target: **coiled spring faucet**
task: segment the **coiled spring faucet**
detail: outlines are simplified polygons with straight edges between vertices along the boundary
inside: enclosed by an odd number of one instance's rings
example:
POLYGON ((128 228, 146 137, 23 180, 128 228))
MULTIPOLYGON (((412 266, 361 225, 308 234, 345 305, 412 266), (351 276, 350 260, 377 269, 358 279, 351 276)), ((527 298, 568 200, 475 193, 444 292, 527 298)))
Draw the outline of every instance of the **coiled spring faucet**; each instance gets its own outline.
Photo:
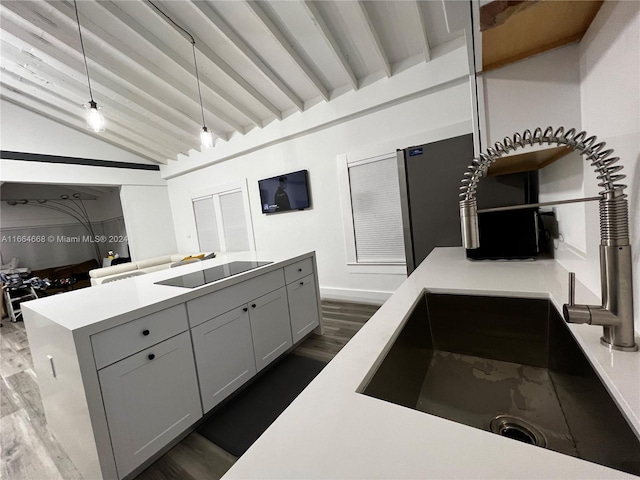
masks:
POLYGON ((539 127, 532 132, 526 129, 522 135, 516 133, 512 138, 506 137, 475 159, 465 172, 460 189, 460 209, 463 244, 466 249, 479 248, 479 238, 476 195, 477 184, 489 165, 510 152, 527 146, 553 144, 566 147, 581 153, 593 166, 602 189, 599 193, 600 229, 600 258, 602 305, 578 305, 574 304, 575 277, 573 273, 569 273, 569 301, 563 308, 565 320, 569 323, 584 323, 603 326, 602 344, 613 349, 625 351, 638 351, 634 336, 632 272, 632 261, 629 233, 628 204, 624 191, 627 185, 616 183, 626 177, 619 173, 623 167, 616 164, 620 158, 612 156, 614 150, 605 148, 605 142, 598 143, 595 136, 588 137, 585 131, 578 132, 573 128, 567 131, 562 127, 555 130, 549 126, 544 132, 539 127))

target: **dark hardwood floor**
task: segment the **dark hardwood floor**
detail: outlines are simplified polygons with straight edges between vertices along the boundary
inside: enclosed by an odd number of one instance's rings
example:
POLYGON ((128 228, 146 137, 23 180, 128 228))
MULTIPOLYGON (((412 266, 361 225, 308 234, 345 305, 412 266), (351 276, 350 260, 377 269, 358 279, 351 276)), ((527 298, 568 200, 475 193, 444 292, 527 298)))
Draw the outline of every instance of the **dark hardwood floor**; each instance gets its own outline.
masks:
MULTIPOLYGON (((23 322, 12 323, 5 317, 0 328, 0 478, 8 480, 35 480, 82 479, 80 474, 54 438, 48 431, 38 388, 36 375, 32 367, 31 355, 23 322)), ((178 480, 219 479, 235 462, 236 458, 194 431, 138 476, 138 480, 178 480)), ((313 334, 295 349, 295 353, 327 362, 331 360, 377 310, 379 306, 324 300, 322 304, 324 335, 313 334)))

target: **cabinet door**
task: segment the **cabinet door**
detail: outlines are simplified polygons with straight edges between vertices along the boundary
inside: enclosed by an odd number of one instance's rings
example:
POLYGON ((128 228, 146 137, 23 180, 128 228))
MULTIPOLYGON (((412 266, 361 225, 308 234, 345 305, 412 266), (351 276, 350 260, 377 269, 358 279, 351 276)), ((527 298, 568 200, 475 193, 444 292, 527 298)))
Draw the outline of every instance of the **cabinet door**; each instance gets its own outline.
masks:
POLYGON ((249 303, 249 311, 257 371, 259 371, 281 355, 292 345, 292 340, 286 290, 285 286, 249 303))
POLYGON ((207 412, 248 380, 256 373, 256 369, 248 310, 248 306, 243 306, 219 316, 193 328, 191 332, 204 412, 207 412))
POLYGON ((288 285, 287 289, 289 305, 293 343, 297 342, 319 325, 319 317, 316 291, 316 287, 313 275, 309 275, 288 285))
POLYGON ((99 377, 111 440, 119 478, 125 476, 197 421, 202 415, 191 343, 188 331, 145 350, 99 371, 99 377))

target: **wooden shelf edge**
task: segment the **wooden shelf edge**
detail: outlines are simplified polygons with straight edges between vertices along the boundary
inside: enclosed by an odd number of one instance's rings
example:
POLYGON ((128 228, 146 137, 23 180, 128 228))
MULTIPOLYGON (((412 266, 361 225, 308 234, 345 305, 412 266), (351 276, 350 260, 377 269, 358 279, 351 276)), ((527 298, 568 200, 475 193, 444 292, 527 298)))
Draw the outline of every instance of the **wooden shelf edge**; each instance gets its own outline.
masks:
POLYGON ((547 149, 507 156, 499 159, 490 166, 487 172, 487 176, 494 176, 517 173, 539 170, 567 155, 573 151, 570 147, 553 147, 547 149))

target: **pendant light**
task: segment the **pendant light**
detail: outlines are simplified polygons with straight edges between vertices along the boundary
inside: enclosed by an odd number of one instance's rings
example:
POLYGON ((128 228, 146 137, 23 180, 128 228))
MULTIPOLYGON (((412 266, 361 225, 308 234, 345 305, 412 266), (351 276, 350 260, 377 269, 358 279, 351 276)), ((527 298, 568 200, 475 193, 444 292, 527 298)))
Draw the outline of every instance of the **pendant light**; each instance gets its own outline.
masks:
POLYGON ((89 75, 87 61, 83 43, 78 11, 76 0, 74 0, 74 5, 78 28, 82 53, 83 55, 88 86, 90 97, 90 101, 84 105, 86 112, 87 128, 97 133, 105 131, 105 120, 102 111, 102 107, 99 107, 93 98, 89 75))
POLYGON ((203 103, 202 98, 197 65, 195 45, 195 41, 192 36, 192 46, 194 62, 196 78, 197 82, 199 98, 201 109, 202 118, 203 126, 201 130, 200 136, 201 140, 201 147, 204 149, 213 148, 214 144, 214 140, 211 132, 206 126, 203 103))

